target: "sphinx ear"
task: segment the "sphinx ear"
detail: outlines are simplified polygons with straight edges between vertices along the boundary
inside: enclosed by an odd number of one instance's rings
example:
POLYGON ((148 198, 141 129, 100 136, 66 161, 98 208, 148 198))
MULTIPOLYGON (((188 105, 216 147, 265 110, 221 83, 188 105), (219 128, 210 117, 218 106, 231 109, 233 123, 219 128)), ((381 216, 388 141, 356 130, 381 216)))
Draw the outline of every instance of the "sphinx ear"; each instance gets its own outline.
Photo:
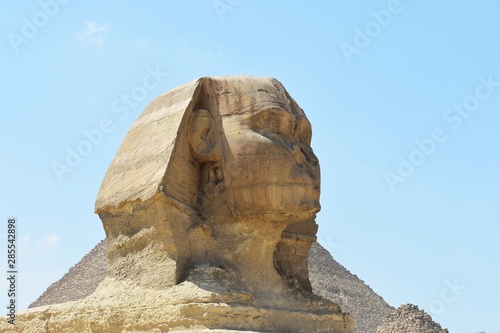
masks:
POLYGON ((220 153, 216 130, 215 121, 211 113, 205 109, 197 109, 192 112, 188 129, 188 140, 193 154, 196 159, 202 162, 209 161, 215 161, 220 160, 220 153))

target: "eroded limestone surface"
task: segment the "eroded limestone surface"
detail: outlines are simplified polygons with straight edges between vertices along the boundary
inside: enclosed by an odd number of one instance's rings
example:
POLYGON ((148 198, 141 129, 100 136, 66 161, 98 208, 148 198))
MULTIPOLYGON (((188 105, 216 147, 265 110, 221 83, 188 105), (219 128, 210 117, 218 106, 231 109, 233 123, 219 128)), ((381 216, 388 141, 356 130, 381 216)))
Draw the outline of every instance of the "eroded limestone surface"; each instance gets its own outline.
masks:
POLYGON ((12 332, 161 332, 171 330, 244 330, 275 332, 354 332, 353 317, 341 312, 339 305, 312 294, 307 265, 308 251, 316 238, 315 214, 319 211, 320 179, 319 163, 310 146, 312 132, 310 124, 302 110, 276 79, 241 76, 200 78, 157 97, 134 122, 106 173, 96 201, 96 213, 100 216, 107 236, 109 269, 107 277, 92 295, 79 301, 31 309, 19 315, 18 324, 12 332))

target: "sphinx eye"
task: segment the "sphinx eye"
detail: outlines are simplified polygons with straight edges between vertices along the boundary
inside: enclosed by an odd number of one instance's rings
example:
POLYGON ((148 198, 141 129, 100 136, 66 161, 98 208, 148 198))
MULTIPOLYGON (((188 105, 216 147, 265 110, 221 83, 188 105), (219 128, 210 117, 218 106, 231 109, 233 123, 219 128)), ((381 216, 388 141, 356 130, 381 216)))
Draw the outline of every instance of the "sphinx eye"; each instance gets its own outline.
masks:
POLYGON ((263 120, 262 128, 266 128, 278 134, 281 134, 282 130, 280 117, 278 115, 271 112, 267 112, 266 115, 263 120))
POLYGON ((311 126, 307 119, 303 118, 299 118, 295 126, 294 131, 294 137, 298 142, 304 144, 309 145, 311 144, 311 140, 312 132, 311 126))
POLYGON ((290 137, 293 135, 294 123, 294 119, 287 114, 280 110, 269 109, 259 114, 258 118, 254 119, 254 126, 259 129, 265 131, 269 131, 284 137, 290 137))

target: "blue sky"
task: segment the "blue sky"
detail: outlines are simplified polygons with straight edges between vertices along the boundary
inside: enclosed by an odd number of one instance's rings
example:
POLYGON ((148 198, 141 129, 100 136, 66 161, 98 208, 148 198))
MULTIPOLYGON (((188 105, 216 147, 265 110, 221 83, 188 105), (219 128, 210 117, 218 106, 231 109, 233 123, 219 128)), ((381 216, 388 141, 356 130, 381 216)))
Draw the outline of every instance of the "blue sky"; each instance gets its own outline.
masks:
MULTIPOLYGON (((393 307, 409 302, 419 305, 452 333, 500 332, 498 320, 500 231, 500 130, 500 49, 498 45, 500 3, 496 1, 409 1, 256 1, 240 0, 108 2, 43 0, 3 3, 0 18, 3 111, 0 125, 2 160, 0 171, 2 232, 5 236, 7 218, 13 216, 18 219, 19 272, 19 308, 25 308, 104 237, 102 226, 93 209, 97 191, 110 162, 133 121, 151 100, 161 93, 198 77, 237 74, 274 77, 281 81, 309 117, 313 127, 313 147, 320 160, 322 172, 322 210, 318 216, 320 242, 332 252, 334 258, 367 283, 393 307), (86 156, 69 157, 72 151, 86 156)), ((0 298, 6 302, 6 282, 2 281, 0 298)), ((5 254, 5 237, 1 246, 5 254)))

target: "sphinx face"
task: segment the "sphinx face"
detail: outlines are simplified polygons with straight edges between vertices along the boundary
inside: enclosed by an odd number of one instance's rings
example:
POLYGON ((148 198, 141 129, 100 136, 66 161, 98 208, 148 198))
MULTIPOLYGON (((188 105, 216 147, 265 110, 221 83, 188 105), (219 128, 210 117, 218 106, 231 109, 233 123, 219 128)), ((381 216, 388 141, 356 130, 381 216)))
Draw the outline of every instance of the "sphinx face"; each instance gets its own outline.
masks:
POLYGON ((249 109, 245 112, 223 115, 222 123, 227 141, 225 155, 225 175, 234 215, 249 216, 257 214, 264 215, 271 220, 292 222, 301 221, 314 215, 320 208, 319 202, 320 188, 320 172, 318 160, 310 145, 312 132, 310 123, 302 112, 294 112, 285 106, 285 102, 274 102, 249 109))

